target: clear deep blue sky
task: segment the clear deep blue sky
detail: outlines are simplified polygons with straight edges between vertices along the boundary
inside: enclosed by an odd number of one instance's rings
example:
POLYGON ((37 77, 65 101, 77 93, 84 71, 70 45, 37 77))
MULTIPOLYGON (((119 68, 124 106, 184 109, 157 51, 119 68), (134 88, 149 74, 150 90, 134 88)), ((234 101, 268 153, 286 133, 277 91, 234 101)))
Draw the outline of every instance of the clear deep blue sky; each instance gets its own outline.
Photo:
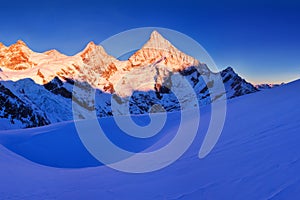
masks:
POLYGON ((118 1, 114 0, 98 1, 60 1, 55 0, 46 2, 38 1, 2 1, 0 7, 0 42, 9 45, 20 39, 24 40, 31 49, 40 52, 54 48, 68 55, 72 55, 82 50, 89 41, 99 43, 110 36, 132 28, 150 26, 170 28, 186 34, 200 43, 210 54, 219 68, 231 66, 241 75, 251 82, 258 83, 267 82, 271 83, 286 82, 300 78, 300 1, 261 1, 257 0, 249 1, 207 1, 173 0, 168 1, 160 0, 118 1))

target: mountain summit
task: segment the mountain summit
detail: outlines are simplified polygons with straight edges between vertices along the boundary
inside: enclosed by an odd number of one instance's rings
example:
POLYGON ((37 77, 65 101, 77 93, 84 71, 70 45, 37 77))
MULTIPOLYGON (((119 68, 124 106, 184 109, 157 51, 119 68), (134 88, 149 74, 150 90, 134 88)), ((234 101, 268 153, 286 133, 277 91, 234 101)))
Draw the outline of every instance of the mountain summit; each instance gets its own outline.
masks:
POLYGON ((147 43, 142 47, 145 48, 149 48, 158 49, 162 49, 166 50, 173 47, 172 44, 159 33, 157 31, 153 31, 150 36, 150 38, 147 43))
POLYGON ((129 58, 129 60, 133 66, 137 66, 146 65, 150 63, 161 63, 173 70, 178 71, 190 66, 198 66, 201 64, 196 59, 183 53, 174 46, 166 39, 156 31, 153 31, 147 43, 139 50, 129 58))
POLYGON ((3 43, 0 49, 0 66, 13 70, 22 70, 29 69, 37 65, 29 59, 33 53, 29 48, 23 41, 19 40, 15 43, 8 47, 4 47, 3 43))

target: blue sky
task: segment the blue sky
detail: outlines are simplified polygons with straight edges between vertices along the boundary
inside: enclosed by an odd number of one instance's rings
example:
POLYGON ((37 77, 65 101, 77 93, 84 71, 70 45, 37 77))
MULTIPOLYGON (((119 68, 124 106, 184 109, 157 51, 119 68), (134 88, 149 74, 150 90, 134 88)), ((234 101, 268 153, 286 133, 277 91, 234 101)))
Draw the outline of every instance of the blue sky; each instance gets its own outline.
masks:
POLYGON ((129 29, 141 27, 163 27, 176 30, 188 35, 197 41, 205 48, 215 61, 218 67, 222 69, 231 65, 238 73, 248 80, 255 83, 267 82, 272 83, 286 82, 300 78, 300 2, 294 1, 221 1, 192 1, 188 0, 180 1, 176 0, 172 1, 156 0, 148 1, 118 1, 114 0, 100 1, 60 1, 54 0, 45 2, 37 1, 13 1, 1 2, 0 13, 0 41, 6 45, 10 45, 20 39, 24 40, 32 50, 40 52, 54 48, 68 55, 72 55, 82 50, 89 41, 98 43, 115 34, 129 29))

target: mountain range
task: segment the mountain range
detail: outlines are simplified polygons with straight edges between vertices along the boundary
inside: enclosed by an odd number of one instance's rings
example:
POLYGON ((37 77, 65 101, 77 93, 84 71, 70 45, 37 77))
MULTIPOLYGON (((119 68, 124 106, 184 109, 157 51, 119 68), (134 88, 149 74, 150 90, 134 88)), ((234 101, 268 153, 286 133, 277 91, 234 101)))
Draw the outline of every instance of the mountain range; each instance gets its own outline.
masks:
POLYGON ((35 127, 75 119, 85 119, 90 112, 95 112, 98 118, 118 114, 122 116, 123 112, 113 112, 111 108, 111 98, 120 103, 125 103, 129 105, 129 113, 134 114, 141 114, 151 112, 160 112, 152 109, 152 105, 159 104, 168 112, 176 111, 193 106, 189 95, 182 97, 185 105, 180 105, 178 97, 172 92, 174 88, 184 87, 173 80, 174 75, 180 74, 190 83, 196 95, 200 106, 209 104, 213 101, 227 98, 229 99, 258 91, 260 90, 242 78, 230 67, 218 73, 212 72, 207 65, 182 52, 156 31, 154 31, 147 42, 127 60, 121 61, 107 54, 103 47, 90 42, 84 50, 73 56, 67 56, 55 50, 39 53, 33 51, 21 40, 8 47, 0 43, 0 129, 10 129, 35 127), (220 74, 225 87, 224 93, 219 94, 211 93, 210 88, 215 88, 214 81, 220 74), (94 94, 95 98, 91 98, 90 94, 94 94), (79 89, 74 92, 74 86, 79 89), (74 106, 78 108, 74 110, 74 106))
POLYGON ((279 84, 259 84, 255 85, 256 88, 260 90, 271 89, 272 88, 281 86, 285 84, 286 83, 283 83, 279 84))

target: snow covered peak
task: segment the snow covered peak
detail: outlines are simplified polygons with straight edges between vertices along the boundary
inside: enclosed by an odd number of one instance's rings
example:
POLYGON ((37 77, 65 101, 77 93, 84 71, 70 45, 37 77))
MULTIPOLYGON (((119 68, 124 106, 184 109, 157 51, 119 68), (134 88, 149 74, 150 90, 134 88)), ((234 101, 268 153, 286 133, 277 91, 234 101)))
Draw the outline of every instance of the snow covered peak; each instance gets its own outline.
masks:
POLYGON ((105 52, 105 51, 101 45, 97 45, 92 41, 90 41, 86 46, 82 52, 81 53, 87 52, 88 51, 92 51, 98 49, 99 51, 99 49, 104 52, 105 52))
POLYGON ((60 55, 64 55, 55 49, 53 49, 45 52, 44 53, 44 54, 49 55, 53 55, 57 56, 60 55))
POLYGON ((102 46, 98 45, 97 46, 94 42, 90 42, 83 51, 76 55, 79 56, 80 56, 83 62, 84 63, 93 67, 99 68, 104 67, 112 62, 117 61, 115 58, 107 54, 105 50, 102 46))
POLYGON ((36 64, 31 61, 30 56, 34 53, 27 46, 23 41, 19 40, 16 43, 4 48, 0 48, 0 66, 3 66, 12 70, 22 70, 30 68, 36 65, 36 64))
POLYGON ((240 96, 246 94, 253 93, 258 91, 253 85, 242 78, 234 71, 232 67, 228 67, 222 71, 220 73, 223 79, 223 82, 226 88, 230 89, 227 92, 227 98, 232 98, 240 96))
MULTIPOLYGON (((110 56, 106 53, 105 49, 102 47, 103 46, 97 45, 92 41, 90 42, 89 42, 83 51, 76 55, 80 55, 83 59, 89 57, 95 56, 95 54, 98 54, 98 56, 101 56, 105 57, 110 56)), ((99 59, 101 59, 100 57, 99 59)))
POLYGON ((2 43, 0 41, 0 49, 5 48, 7 47, 2 43))
POLYGON ((91 41, 87 44, 87 48, 96 48, 98 46, 92 41, 91 41))
POLYGON ((235 73, 232 67, 230 66, 229 66, 223 71, 235 73))
POLYGON ((155 31, 152 31, 150 38, 160 37, 164 39, 160 33, 158 31, 154 30, 155 31))
POLYGON ((23 46, 27 46, 27 45, 24 41, 20 40, 19 39, 16 43, 16 45, 23 46))
POLYGON ((25 53, 32 52, 25 42, 21 40, 19 40, 14 44, 13 44, 8 47, 8 51, 14 52, 23 51, 25 53))
POLYGON ((153 31, 150 36, 150 38, 147 43, 142 47, 145 48, 153 48, 157 49, 168 50, 170 48, 174 48, 172 44, 159 33, 157 31, 153 31))
POLYGON ((259 90, 271 89, 272 88, 281 86, 285 84, 286 83, 276 84, 271 84, 265 83, 267 84, 258 84, 254 86, 259 90))
POLYGON ((14 44, 13 44, 8 47, 8 51, 15 53, 21 52, 28 53, 26 54, 32 53, 32 51, 27 45, 24 41, 20 40, 19 40, 14 44))
POLYGON ((157 64, 164 65, 172 71, 179 71, 191 66, 199 66, 201 63, 194 58, 185 54, 179 50, 160 34, 156 31, 153 31, 149 39, 145 45, 138 51, 132 55, 129 59, 133 67, 152 65, 154 64, 157 65, 157 64))

